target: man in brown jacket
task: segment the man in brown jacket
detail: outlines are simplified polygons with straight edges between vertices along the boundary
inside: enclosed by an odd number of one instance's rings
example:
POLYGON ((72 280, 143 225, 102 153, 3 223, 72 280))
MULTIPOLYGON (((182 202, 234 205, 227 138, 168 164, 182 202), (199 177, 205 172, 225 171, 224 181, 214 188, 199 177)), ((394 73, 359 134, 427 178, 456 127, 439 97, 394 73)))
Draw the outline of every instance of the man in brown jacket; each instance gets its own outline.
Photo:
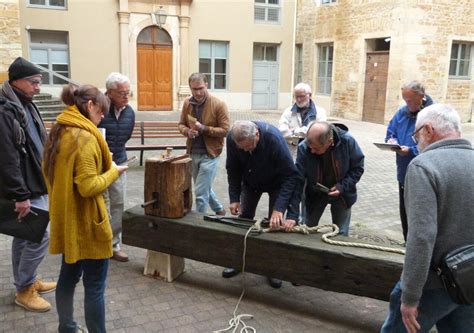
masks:
POLYGON ((191 98, 186 99, 183 105, 182 111, 179 123, 179 129, 182 134, 187 137, 187 153, 191 154, 195 189, 196 211, 206 213, 208 204, 217 215, 225 215, 224 206, 220 203, 212 189, 212 183, 216 175, 219 157, 223 150, 224 138, 226 137, 230 124, 228 110, 226 104, 215 97, 210 95, 207 91, 208 84, 206 75, 199 73, 192 73, 189 78, 188 81, 192 94, 191 98))

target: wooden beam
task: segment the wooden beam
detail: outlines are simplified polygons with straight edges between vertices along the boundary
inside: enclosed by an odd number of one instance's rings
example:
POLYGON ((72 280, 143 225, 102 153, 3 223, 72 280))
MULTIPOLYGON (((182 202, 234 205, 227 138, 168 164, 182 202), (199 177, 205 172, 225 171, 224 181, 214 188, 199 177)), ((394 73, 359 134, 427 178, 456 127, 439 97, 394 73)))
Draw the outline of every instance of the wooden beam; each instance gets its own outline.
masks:
MULTIPOLYGON (((307 235, 282 233, 267 233, 256 236, 250 236, 247 241, 246 260, 246 271, 289 281, 326 290, 346 293, 389 301, 390 291, 398 280, 401 274, 404 256, 398 254, 366 249, 330 245, 323 242, 320 234, 307 235)), ((241 268, 245 230, 215 222, 204 221, 201 213, 191 212, 182 218, 174 219, 145 215, 143 208, 137 206, 123 213, 123 243, 129 245, 226 267, 241 268)), ((355 239, 337 235, 336 239, 364 243, 355 239)))

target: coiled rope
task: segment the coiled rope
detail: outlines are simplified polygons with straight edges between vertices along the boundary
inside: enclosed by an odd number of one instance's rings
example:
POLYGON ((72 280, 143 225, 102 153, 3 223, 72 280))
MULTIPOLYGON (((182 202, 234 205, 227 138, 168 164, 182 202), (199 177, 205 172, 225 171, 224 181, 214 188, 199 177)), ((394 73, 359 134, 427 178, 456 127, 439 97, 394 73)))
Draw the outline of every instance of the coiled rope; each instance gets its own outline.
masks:
MULTIPOLYGON (((354 242, 338 241, 329 238, 339 235, 339 227, 333 223, 311 227, 304 225, 296 225, 286 232, 297 233, 301 233, 307 235, 313 233, 322 233, 322 240, 327 243, 332 245, 345 246, 370 249, 387 252, 390 252, 404 255, 406 250, 389 247, 380 246, 371 244, 358 243, 354 242), (324 229, 329 230, 324 233, 324 229)), ((247 318, 249 319, 253 318, 253 314, 243 314, 237 315, 237 311, 240 304, 245 293, 245 259, 246 255, 247 239, 250 232, 255 231, 264 233, 271 232, 286 231, 282 227, 273 229, 271 228, 263 228, 261 225, 264 219, 259 219, 248 230, 244 238, 243 262, 241 271, 243 275, 242 280, 242 291, 238 301, 234 309, 233 316, 229 321, 229 325, 227 328, 215 331, 214 333, 226 332, 232 330, 232 333, 236 332, 238 328, 242 325, 240 333, 256 333, 256 329, 253 327, 246 324, 243 320, 247 318)))
MULTIPOLYGON (((395 253, 404 255, 406 250, 397 248, 362 243, 354 242, 332 240, 331 238, 337 236, 339 233, 339 227, 334 224, 325 224, 312 227, 308 227, 307 225, 296 225, 287 232, 309 234, 313 233, 324 232, 319 230, 330 229, 322 234, 322 240, 327 243, 333 245, 354 247, 359 248, 363 248, 395 253)), ((261 226, 263 219, 259 219, 251 228, 252 230, 262 232, 264 233, 269 232, 284 231, 284 228, 281 227, 277 229, 263 228, 261 226)))

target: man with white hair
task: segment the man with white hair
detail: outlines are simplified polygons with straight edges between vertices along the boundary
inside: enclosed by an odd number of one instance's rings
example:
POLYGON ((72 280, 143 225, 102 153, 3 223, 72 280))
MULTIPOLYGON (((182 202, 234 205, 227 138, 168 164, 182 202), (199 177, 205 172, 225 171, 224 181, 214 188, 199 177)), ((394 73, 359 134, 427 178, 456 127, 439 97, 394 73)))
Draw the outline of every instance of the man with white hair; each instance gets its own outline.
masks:
POLYGON ((474 174, 472 170, 474 163, 474 151, 470 142, 461 138, 460 119, 458 113, 448 105, 434 104, 419 112, 412 137, 421 154, 412 160, 408 167, 405 180, 405 201, 409 231, 406 244, 406 254, 401 279, 391 292, 389 313, 382 328, 381 333, 407 332, 428 332, 435 324, 439 333, 448 332, 474 332, 474 305, 461 305, 453 302, 436 273, 435 269, 446 254, 465 245, 474 244, 474 174))
POLYGON ((311 87, 305 83, 298 83, 293 90, 293 95, 295 103, 284 111, 279 121, 279 130, 287 141, 290 146, 290 150, 295 154, 297 145, 306 135, 309 123, 315 120, 320 121, 326 121, 326 110, 321 107, 316 108, 315 104, 311 98, 312 94, 311 87))
MULTIPOLYGON (((120 73, 112 72, 106 80, 107 95, 110 100, 110 109, 108 113, 104 115, 104 118, 97 127, 105 129, 106 139, 110 150, 113 155, 113 161, 118 165, 122 164, 127 161, 127 156, 125 147, 126 143, 131 137, 135 123, 135 112, 129 104, 130 86, 130 81, 128 77, 120 73)), ((113 234, 113 254, 112 259, 122 262, 128 261, 128 255, 120 248, 122 225, 122 218, 124 207, 126 183, 126 171, 108 188, 110 218, 113 234)))
POLYGON ((419 111, 433 103, 433 99, 425 93, 425 88, 423 84, 417 81, 412 81, 403 85, 401 89, 401 95, 406 104, 398 110, 388 125, 385 140, 385 142, 397 144, 402 147, 396 150, 397 179, 399 183, 399 210, 403 236, 406 242, 408 230, 406 213, 403 198, 404 196, 404 184, 405 176, 408 165, 412 159, 418 155, 418 150, 416 145, 411 136, 414 130, 415 124, 419 111))

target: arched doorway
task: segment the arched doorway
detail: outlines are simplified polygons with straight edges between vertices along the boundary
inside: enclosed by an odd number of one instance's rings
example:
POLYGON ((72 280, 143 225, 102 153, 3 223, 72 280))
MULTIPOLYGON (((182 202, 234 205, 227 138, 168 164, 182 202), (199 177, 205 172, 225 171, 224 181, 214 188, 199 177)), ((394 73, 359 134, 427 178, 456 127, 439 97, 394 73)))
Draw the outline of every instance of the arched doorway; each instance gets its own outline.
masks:
POLYGON ((155 26, 149 26, 141 31, 138 37, 137 42, 138 106, 138 110, 142 111, 149 110, 172 110, 172 39, 166 31, 155 26))

